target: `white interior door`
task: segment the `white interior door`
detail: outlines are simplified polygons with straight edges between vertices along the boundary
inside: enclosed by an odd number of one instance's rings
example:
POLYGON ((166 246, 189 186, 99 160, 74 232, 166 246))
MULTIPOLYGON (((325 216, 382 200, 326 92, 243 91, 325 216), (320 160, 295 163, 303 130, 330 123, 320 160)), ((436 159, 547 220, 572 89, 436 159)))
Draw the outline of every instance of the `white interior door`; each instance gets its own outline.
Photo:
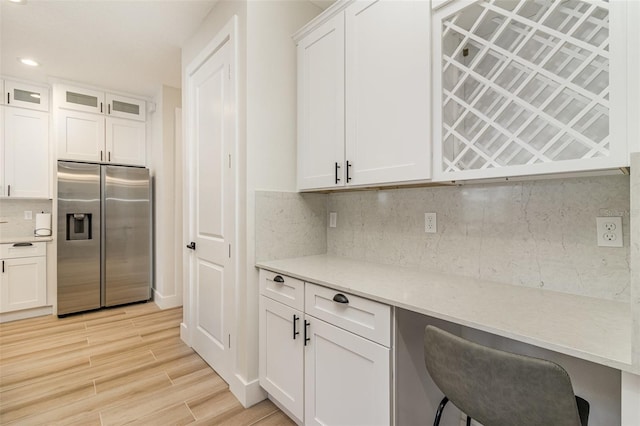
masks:
POLYGON ((190 282, 189 327, 191 331, 191 345, 210 366, 228 382, 231 371, 232 359, 230 352, 231 333, 234 322, 233 310, 235 286, 234 261, 231 256, 235 229, 235 183, 231 160, 235 144, 234 125, 235 121, 233 88, 230 71, 232 56, 232 50, 228 39, 189 77, 189 138, 191 158, 190 210, 189 214, 190 230, 195 246, 190 263, 190 282))

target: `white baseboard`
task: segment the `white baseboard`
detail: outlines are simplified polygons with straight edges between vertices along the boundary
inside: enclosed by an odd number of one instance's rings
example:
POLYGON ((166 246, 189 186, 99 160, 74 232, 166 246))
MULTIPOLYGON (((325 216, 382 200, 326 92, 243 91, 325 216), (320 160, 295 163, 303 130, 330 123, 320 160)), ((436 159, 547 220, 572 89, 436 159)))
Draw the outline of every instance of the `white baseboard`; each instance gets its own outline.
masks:
POLYGON ((183 305, 182 297, 179 295, 162 296, 156 289, 153 289, 153 301, 157 304, 160 309, 168 309, 178 307, 183 305))
POLYGON ((245 408, 248 408, 267 398, 267 395, 260 385, 258 379, 247 382, 238 375, 235 375, 235 380, 231 381, 230 386, 230 390, 245 408))
POLYGON ((181 322, 180 327, 180 337, 182 341, 190 347, 191 347, 190 337, 187 326, 184 322, 181 322))
POLYGON ((18 311, 4 313, 0 314, 0 323, 2 323, 24 319, 42 316, 51 315, 53 314, 53 306, 46 306, 37 308, 18 311))

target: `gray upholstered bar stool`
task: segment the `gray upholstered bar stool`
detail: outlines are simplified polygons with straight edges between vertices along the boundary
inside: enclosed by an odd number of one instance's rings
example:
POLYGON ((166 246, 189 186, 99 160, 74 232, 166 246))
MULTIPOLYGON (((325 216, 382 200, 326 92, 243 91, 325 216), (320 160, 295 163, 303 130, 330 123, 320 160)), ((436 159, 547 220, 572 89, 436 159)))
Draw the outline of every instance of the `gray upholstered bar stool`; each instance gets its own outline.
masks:
POLYGON ((486 426, 587 426, 590 405, 587 401, 575 395, 567 372, 560 366, 552 362, 536 358, 514 354, 479 345, 432 326, 426 326, 424 338, 425 364, 432 379, 445 395, 436 413, 434 426, 439 424, 445 404, 450 400, 467 416, 467 425, 474 419, 486 426))

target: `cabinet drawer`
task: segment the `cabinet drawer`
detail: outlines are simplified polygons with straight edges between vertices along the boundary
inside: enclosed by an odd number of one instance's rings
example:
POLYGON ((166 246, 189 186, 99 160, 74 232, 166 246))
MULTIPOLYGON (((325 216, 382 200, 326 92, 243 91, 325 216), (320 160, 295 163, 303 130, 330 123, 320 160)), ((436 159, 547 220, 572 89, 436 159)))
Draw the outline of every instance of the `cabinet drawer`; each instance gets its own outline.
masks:
POLYGON ((42 256, 46 256, 46 242, 34 242, 32 243, 2 244, 0 244, 0 258, 5 259, 28 257, 42 256), (22 246, 18 244, 32 244, 30 245, 24 245, 22 246))
POLYGON ((305 313, 328 322, 349 331, 378 343, 387 347, 391 347, 391 310, 390 306, 364 298, 306 282, 305 295, 305 313), (341 299, 345 302, 341 303, 337 299, 341 299))
POLYGON ((286 305, 301 311, 304 309, 304 282, 300 280, 266 270, 260 270, 260 294, 282 303, 286 305))

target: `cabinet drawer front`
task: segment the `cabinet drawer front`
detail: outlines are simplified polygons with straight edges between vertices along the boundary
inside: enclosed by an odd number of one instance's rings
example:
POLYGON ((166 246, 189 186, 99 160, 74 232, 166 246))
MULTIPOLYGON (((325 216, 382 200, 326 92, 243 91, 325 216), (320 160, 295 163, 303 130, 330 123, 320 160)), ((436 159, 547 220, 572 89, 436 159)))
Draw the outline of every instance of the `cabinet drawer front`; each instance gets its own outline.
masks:
POLYGON ((35 242, 24 246, 13 244, 0 244, 0 258, 4 259, 19 258, 23 257, 46 256, 46 242, 35 242))
POLYGON ((390 306, 354 295, 309 283, 306 283, 305 296, 305 310, 307 314, 326 321, 337 326, 390 348, 391 338, 390 328, 391 324, 391 310, 390 306), (343 300, 343 304, 335 300, 343 300))
POLYGON ((304 307, 304 282, 297 279, 269 271, 265 270, 260 270, 260 294, 261 294, 286 305, 302 311, 304 307))

